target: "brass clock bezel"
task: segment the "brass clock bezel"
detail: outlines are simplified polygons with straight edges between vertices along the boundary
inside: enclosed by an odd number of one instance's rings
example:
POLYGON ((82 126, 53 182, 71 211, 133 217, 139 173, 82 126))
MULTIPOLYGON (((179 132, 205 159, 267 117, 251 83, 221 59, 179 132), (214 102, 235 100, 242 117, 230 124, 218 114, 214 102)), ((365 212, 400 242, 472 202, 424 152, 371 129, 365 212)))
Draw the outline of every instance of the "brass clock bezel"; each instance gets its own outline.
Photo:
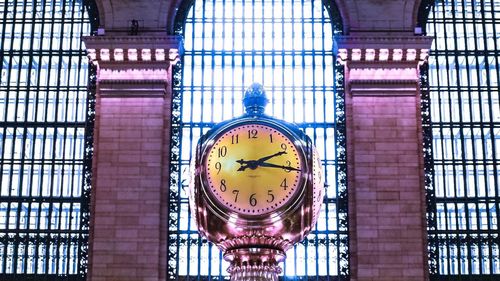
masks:
POLYGON ((233 220, 237 222, 240 219, 234 220, 236 218, 245 218, 245 225, 254 223, 260 225, 264 222, 272 223, 287 215, 287 213, 295 211, 299 204, 303 199, 306 189, 307 179, 312 168, 309 164, 304 148, 306 145, 303 139, 302 132, 295 132, 284 125, 281 121, 269 118, 263 119, 248 117, 227 122, 213 129, 216 133, 212 134, 209 138, 204 141, 204 145, 201 149, 199 159, 197 166, 198 176, 202 187, 203 197, 210 203, 206 206, 222 219, 229 221, 233 220), (206 169, 207 159, 212 148, 220 137, 233 128, 247 125, 263 125, 277 130, 292 141, 299 155, 303 170, 299 177, 299 181, 294 192, 288 202, 269 212, 258 214, 250 214, 238 212, 227 207, 211 191, 206 169))

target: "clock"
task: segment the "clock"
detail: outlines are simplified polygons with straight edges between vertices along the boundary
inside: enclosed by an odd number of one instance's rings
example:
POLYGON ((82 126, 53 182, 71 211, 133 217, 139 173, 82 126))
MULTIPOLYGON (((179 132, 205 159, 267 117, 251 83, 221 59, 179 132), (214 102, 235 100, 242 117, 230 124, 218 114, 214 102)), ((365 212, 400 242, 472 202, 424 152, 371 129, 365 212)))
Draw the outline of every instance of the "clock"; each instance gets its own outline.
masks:
POLYGON ((231 211, 246 215, 262 215, 282 209, 287 203, 296 198, 304 182, 303 178, 307 172, 303 153, 300 147, 296 146, 296 138, 293 133, 272 122, 251 121, 239 122, 226 128, 213 138, 212 143, 208 148, 202 161, 205 173, 206 187, 212 198, 231 211))
POLYGON ((223 253, 224 259, 230 263, 228 270, 231 275, 231 280, 278 280, 278 274, 282 271, 278 264, 286 258, 286 251, 305 238, 316 222, 323 198, 323 183, 321 173, 322 165, 311 140, 298 126, 264 114, 264 108, 268 101, 262 86, 254 83, 245 93, 243 101, 246 113, 242 116, 217 124, 200 137, 191 166, 191 177, 189 197, 190 208, 200 234, 208 240, 216 244, 223 253))

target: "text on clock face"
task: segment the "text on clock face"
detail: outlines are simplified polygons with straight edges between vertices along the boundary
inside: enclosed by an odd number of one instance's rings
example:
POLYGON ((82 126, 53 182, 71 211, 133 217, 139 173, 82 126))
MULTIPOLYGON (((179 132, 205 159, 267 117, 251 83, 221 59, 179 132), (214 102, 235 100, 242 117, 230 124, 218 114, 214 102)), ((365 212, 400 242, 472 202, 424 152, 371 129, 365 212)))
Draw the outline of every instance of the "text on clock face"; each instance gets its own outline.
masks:
POLYGON ((236 212, 247 214, 263 214, 279 208, 292 199, 298 188, 302 172, 302 161, 298 150, 291 139, 279 130, 266 125, 256 124, 234 126, 214 140, 214 145, 208 150, 205 168, 207 174, 208 186, 212 194, 228 208, 236 212))

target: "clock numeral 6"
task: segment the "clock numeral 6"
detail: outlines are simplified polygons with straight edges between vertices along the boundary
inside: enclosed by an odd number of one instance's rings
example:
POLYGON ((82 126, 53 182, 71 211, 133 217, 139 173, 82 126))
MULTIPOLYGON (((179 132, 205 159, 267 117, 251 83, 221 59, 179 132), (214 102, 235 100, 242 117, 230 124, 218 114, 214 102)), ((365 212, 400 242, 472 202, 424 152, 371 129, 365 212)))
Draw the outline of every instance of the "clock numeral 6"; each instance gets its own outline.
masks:
POLYGON ((227 147, 225 146, 221 146, 223 147, 219 147, 218 150, 218 155, 219 159, 221 157, 225 157, 227 153, 227 147))
POLYGON ((269 199, 265 200, 269 203, 273 202, 275 198, 273 194, 272 193, 273 190, 268 190, 268 195, 269 199))
POLYGON ((249 201, 250 205, 252 206, 256 206, 257 204, 257 199, 255 198, 256 194, 257 193, 254 193, 250 196, 249 201))
POLYGON ((224 192, 228 189, 227 188, 225 179, 221 179, 220 188, 221 191, 224 192))
POLYGON ((215 165, 215 169, 217 169, 217 174, 219 174, 221 170, 222 166, 223 165, 219 162, 216 162, 215 165))
POLYGON ((236 203, 238 198, 239 190, 233 190, 232 193, 235 194, 235 198, 234 202, 236 203))

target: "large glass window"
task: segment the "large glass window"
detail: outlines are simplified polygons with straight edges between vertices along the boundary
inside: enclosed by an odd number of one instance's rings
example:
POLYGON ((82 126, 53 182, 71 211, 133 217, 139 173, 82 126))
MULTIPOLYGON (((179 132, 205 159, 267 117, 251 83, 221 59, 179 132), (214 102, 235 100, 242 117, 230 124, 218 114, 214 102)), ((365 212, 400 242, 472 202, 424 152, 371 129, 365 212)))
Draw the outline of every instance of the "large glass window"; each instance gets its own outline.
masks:
POLYGON ((83 1, 63 0, 34 1, 30 0, 0 0, 0 74, 0 280, 20 279, 39 274, 56 281, 58 277, 68 280, 85 278, 87 259, 89 216, 91 136, 93 109, 93 100, 87 89, 89 74, 86 56, 80 37, 91 33, 91 21, 87 12, 89 4, 83 1))
POLYGON ((243 111, 241 100, 244 90, 254 82, 263 84, 271 101, 267 108, 267 114, 299 125, 313 140, 321 156, 326 182, 326 198, 316 227, 305 241, 288 251, 283 273, 286 278, 304 278, 314 280, 346 279, 348 275, 346 168, 345 164, 344 121, 342 68, 337 66, 333 51, 333 36, 341 33, 340 21, 335 9, 318 0, 299 1, 295 0, 197 0, 180 9, 177 21, 177 32, 184 37, 184 53, 182 65, 178 68, 174 78, 173 131, 171 169, 168 272, 171 279, 202 278, 208 277, 219 280, 227 278, 227 263, 222 260, 222 255, 216 247, 199 236, 189 212, 187 191, 189 179, 189 164, 198 138, 217 122, 242 115, 243 111))
POLYGON ((491 280, 500 278, 500 240, 499 236, 500 186, 500 107, 499 99, 500 43, 498 35, 500 31, 500 2, 495 0, 456 0, 452 1, 429 1, 422 9, 429 11, 426 28, 427 35, 434 37, 429 64, 428 73, 424 73, 424 98, 429 104, 424 103, 427 155, 426 160, 430 270, 433 279, 439 280, 446 276, 469 275, 470 280, 491 280))

